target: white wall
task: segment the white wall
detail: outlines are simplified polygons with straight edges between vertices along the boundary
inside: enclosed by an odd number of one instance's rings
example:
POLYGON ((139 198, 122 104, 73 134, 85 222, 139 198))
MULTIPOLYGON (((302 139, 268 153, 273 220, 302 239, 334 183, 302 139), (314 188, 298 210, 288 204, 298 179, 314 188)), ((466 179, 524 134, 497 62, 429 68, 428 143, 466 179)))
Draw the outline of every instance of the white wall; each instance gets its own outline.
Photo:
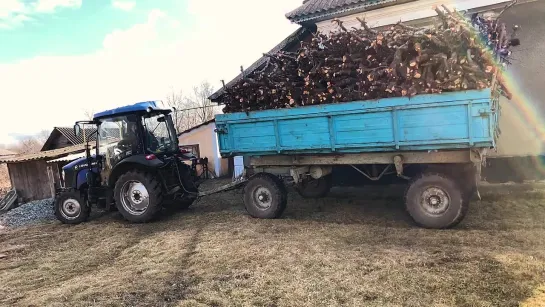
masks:
POLYGON ((219 151, 217 137, 215 131, 215 123, 213 122, 195 129, 179 136, 179 145, 193 145, 198 144, 201 158, 207 157, 209 162, 208 167, 210 171, 214 172, 217 177, 228 175, 228 159, 221 158, 219 151))
MULTIPOLYGON (((400 21, 408 21, 437 16, 434 7, 444 4, 451 9, 464 10, 487 6, 507 2, 509 2, 504 0, 458 0, 454 1, 426 0, 418 0, 420 1, 411 2, 355 14, 339 18, 347 28, 356 27, 360 27, 360 24, 356 17, 364 18, 370 27, 375 27, 394 24, 400 21)), ((332 31, 338 31, 338 26, 330 20, 317 22, 318 31, 326 34, 332 31)))

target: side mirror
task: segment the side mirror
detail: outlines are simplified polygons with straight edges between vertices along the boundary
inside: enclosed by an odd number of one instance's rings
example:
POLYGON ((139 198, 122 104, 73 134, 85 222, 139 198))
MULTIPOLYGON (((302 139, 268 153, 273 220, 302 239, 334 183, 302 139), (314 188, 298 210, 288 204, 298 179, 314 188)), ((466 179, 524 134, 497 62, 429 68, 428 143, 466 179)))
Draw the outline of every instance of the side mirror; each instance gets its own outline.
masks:
POLYGON ((74 126, 74 133, 76 136, 80 136, 82 131, 82 130, 79 124, 76 123, 74 126))

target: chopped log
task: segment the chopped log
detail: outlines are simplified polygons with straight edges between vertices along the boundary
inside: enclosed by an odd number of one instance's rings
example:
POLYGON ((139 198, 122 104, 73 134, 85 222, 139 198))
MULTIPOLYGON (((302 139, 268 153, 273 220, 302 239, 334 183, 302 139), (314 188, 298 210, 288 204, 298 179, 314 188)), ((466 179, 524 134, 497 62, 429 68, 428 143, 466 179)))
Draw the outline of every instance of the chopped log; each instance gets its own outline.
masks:
POLYGON ((355 18, 360 22, 361 26, 365 29, 366 32, 373 35, 377 34, 377 31, 374 30, 368 27, 368 26, 364 19, 361 19, 358 17, 355 18))
POLYGON ((327 35, 317 33, 308 41, 301 42, 298 50, 294 52, 277 52, 273 54, 264 54, 266 61, 259 69, 246 76, 241 68, 242 78, 226 91, 220 101, 225 104, 224 113, 234 112, 296 107, 310 105, 403 96, 411 97, 420 94, 483 88, 489 86, 494 78, 505 96, 510 96, 497 60, 502 58, 511 45, 505 25, 495 20, 487 20, 474 16, 468 21, 460 14, 443 6, 443 10, 436 7, 438 24, 435 29, 421 29, 397 23, 385 31, 371 30, 363 19, 358 18, 362 28, 347 29, 339 19, 332 20, 340 30, 327 35), (488 43, 482 43, 483 37, 488 43))

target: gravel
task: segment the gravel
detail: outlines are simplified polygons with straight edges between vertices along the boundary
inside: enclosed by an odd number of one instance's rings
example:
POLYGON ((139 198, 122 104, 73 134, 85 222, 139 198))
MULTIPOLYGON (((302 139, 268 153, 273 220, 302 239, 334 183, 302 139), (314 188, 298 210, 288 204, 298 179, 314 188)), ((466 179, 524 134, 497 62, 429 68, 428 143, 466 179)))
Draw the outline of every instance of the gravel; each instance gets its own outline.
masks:
POLYGON ((17 207, 0 215, 0 228, 12 228, 31 225, 41 223, 48 221, 55 220, 53 205, 54 199, 48 199, 30 202, 17 207))

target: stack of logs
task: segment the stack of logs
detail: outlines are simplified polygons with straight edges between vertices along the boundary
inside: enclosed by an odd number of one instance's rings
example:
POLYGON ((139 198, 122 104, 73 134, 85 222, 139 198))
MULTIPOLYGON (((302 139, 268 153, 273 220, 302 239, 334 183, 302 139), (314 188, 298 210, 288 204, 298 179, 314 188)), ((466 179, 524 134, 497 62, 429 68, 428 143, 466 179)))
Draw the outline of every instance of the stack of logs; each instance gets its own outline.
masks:
POLYGON ((358 19, 362 27, 347 29, 340 20, 333 20, 341 30, 329 35, 315 34, 310 42, 301 42, 298 52, 279 52, 275 54, 265 54, 267 61, 261 69, 243 77, 223 95, 222 101, 225 105, 224 113, 283 108, 393 97, 412 96, 420 94, 488 88, 495 79, 506 97, 511 97, 501 77, 501 60, 507 56, 502 53, 510 47, 513 41, 508 36, 505 24, 473 16, 472 20, 468 20, 459 13, 444 6, 436 9, 439 21, 433 28, 425 29, 416 28, 399 23, 382 32, 370 28, 364 20, 358 19))

